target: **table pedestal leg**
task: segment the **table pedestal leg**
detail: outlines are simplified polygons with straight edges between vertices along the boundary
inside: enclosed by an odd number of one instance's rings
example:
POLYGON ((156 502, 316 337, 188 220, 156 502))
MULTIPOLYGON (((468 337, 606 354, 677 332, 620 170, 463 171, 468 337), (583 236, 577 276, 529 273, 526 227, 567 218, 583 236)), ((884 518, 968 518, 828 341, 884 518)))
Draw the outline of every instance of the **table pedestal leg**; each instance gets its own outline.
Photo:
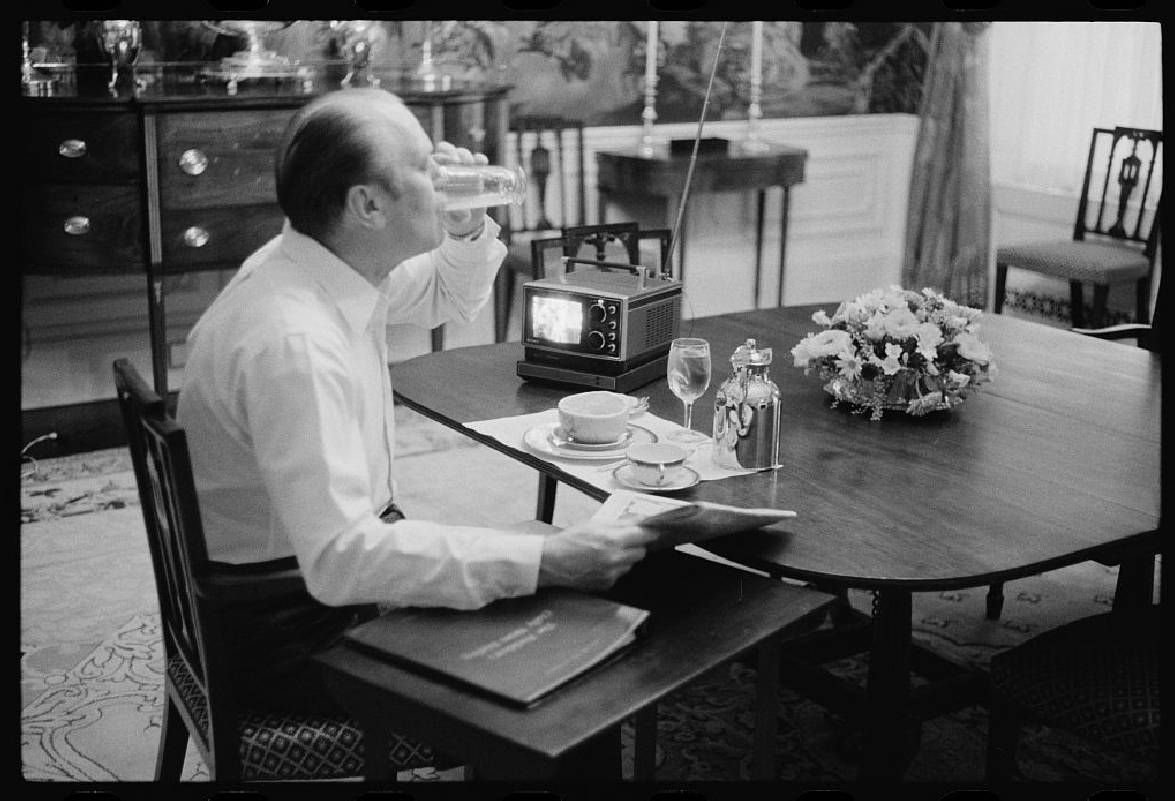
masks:
POLYGON ((780 263, 779 270, 779 277, 777 301, 777 306, 783 306, 784 296, 784 285, 787 241, 790 210, 790 187, 784 185, 781 203, 780 263))
POLYGON ((921 723, 910 717, 908 707, 910 687, 911 593, 900 589, 879 590, 875 598, 872 628, 873 636, 866 691, 864 745, 860 775, 862 779, 884 778, 897 779, 903 775, 920 737, 921 723))
POLYGON ((758 648, 756 716, 752 765, 752 779, 759 781, 769 781, 774 779, 776 737, 778 729, 781 648, 778 638, 773 637, 760 643, 758 648))
POLYGON ((757 190, 756 213, 755 261, 754 276, 754 289, 753 304, 754 308, 759 308, 762 264, 762 254, 764 227, 765 199, 766 195, 765 188, 757 190))

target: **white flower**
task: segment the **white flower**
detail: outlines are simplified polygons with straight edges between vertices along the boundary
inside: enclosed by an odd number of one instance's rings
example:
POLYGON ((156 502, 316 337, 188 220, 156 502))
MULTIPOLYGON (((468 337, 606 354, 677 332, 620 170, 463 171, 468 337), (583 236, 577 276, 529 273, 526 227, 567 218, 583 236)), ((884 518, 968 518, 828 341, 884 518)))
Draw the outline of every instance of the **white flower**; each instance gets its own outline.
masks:
POLYGON ((904 339, 915 335, 920 324, 916 316, 907 308, 901 306, 884 317, 884 327, 886 332, 896 339, 904 339))
POLYGON ((886 335, 886 331, 883 314, 875 314, 868 319, 864 333, 867 338, 874 341, 882 340, 886 335))
POLYGON ((961 357, 982 365, 989 363, 991 356, 990 348, 979 340, 973 333, 960 333, 953 339, 958 348, 958 352, 961 357))
POLYGON ((900 345, 888 343, 885 346, 886 355, 884 359, 878 359, 874 356, 874 363, 878 365, 886 375, 895 375, 902 367, 899 357, 902 355, 902 349, 900 345))
POLYGON ((793 357, 795 367, 807 367, 813 357, 807 348, 808 337, 807 337, 791 349, 791 353, 793 357))
POLYGON ((848 332, 838 329, 828 329, 806 338, 800 344, 806 344, 807 351, 815 358, 821 358, 834 355, 851 347, 852 340, 848 332))
POLYGON ((926 359, 931 362, 938 357, 937 347, 943 340, 942 333, 938 326, 932 323, 927 322, 919 325, 915 334, 917 338, 917 351, 926 359))
POLYGON ((838 368, 841 375, 850 380, 855 380, 860 377, 863 365, 861 358, 853 350, 845 350, 837 355, 836 362, 838 368))
POLYGON ((814 313, 811 318, 814 323, 825 326, 831 326, 832 321, 824 310, 822 309, 814 313))
POLYGON ((962 389, 968 385, 971 379, 969 375, 951 370, 952 371, 948 371, 948 378, 955 387, 957 389, 962 389))

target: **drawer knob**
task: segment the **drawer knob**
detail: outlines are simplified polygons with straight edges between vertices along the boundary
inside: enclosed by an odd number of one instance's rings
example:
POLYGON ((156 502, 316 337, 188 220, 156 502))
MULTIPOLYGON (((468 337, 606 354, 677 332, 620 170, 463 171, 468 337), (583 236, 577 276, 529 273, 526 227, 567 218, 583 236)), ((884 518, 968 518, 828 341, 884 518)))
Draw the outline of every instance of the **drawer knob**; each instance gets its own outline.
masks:
POLYGON ((77 139, 68 139, 61 142, 58 147, 58 152, 60 156, 67 158, 74 159, 82 157, 87 153, 87 147, 85 141, 77 139))
POLYGON ((208 158, 203 152, 197 149, 189 149, 184 151, 179 160, 179 165, 186 174, 193 175, 200 175, 207 169, 208 163, 208 158))
POLYGON ((77 236, 87 234, 90 230, 90 219, 85 216, 73 216, 66 219, 63 227, 66 234, 77 236))
POLYGON ((210 239, 210 235, 207 230, 199 226, 191 226, 184 231, 183 236, 183 241, 186 246, 194 248, 204 247, 210 239))

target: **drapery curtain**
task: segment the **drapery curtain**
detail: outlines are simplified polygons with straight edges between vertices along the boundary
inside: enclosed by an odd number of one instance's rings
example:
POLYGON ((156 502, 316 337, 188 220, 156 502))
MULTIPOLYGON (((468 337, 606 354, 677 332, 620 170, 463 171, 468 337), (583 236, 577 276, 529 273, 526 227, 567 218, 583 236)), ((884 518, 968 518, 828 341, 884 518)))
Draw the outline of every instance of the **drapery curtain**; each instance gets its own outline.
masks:
POLYGON ((990 208, 988 74, 986 32, 991 23, 938 22, 933 26, 913 166, 908 205, 905 258, 901 274, 902 286, 910 289, 935 288, 957 302, 980 308, 986 306, 991 229, 990 208))
POLYGON ((1002 21, 993 23, 988 35, 990 54, 992 180, 995 184, 1057 191, 1075 195, 1080 189, 1092 128, 1122 126, 1162 130, 1162 30, 1158 22, 1022 22, 1002 21))

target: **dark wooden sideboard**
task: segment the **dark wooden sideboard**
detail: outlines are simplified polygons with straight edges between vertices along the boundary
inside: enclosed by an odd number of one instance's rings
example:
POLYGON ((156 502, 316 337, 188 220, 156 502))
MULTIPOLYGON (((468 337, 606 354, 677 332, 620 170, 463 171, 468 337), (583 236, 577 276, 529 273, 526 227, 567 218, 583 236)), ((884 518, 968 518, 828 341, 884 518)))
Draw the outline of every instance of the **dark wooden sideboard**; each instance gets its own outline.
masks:
MULTIPOLYGON (((21 97, 18 107, 22 183, 19 196, 18 261, 24 273, 62 276, 103 273, 141 273, 145 276, 153 371, 157 392, 168 391, 163 281, 165 275, 191 271, 233 269, 258 246, 280 231, 283 218, 274 196, 273 151, 291 113, 314 96, 338 87, 319 80, 314 86, 270 81, 258 86, 243 86, 230 96, 222 84, 174 81, 131 93, 110 94, 104 85, 55 97, 21 97)), ((434 140, 442 139, 485 153, 492 161, 502 156, 507 127, 507 86, 468 85, 433 91, 385 82, 384 87, 402 97, 434 140)), ((443 347, 443 331, 437 328, 431 337, 434 350, 443 347)))

